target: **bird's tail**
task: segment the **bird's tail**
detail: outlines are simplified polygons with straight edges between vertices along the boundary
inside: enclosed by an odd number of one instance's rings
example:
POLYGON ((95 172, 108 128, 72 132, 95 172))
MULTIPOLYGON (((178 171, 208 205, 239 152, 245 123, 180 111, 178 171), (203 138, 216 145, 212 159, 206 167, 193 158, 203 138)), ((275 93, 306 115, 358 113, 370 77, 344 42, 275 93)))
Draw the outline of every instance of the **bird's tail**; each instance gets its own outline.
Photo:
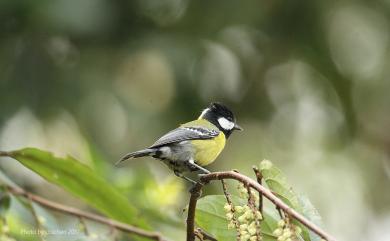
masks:
POLYGON ((143 149, 138 151, 129 153, 122 157, 115 165, 117 165, 129 159, 142 157, 146 156, 150 156, 155 154, 156 150, 154 149, 143 149))

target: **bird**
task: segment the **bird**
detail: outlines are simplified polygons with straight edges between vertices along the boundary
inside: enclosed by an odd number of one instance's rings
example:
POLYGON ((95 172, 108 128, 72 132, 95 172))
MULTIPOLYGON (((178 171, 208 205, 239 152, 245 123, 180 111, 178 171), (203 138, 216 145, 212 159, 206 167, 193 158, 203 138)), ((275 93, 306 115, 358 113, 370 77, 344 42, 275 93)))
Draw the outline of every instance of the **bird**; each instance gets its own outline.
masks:
POLYGON ((175 175, 188 181, 195 184, 196 182, 183 174, 198 171, 205 175, 211 173, 205 167, 215 161, 224 148, 226 141, 235 130, 244 130, 236 122, 236 118, 231 110, 223 104, 218 102, 212 102, 209 106, 202 111, 198 119, 182 124, 177 128, 170 131, 158 139, 154 144, 147 148, 124 155, 116 164, 116 165, 130 159, 150 156, 161 161, 169 167, 173 171, 175 175))

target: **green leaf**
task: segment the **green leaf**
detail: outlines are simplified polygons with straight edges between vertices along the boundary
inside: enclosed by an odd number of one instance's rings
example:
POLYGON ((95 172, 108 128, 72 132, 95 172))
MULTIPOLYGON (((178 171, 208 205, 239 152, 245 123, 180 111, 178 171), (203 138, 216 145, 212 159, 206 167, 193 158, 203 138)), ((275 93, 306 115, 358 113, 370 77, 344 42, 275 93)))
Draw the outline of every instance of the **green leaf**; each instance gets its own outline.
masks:
POLYGON ((2 156, 8 156, 17 160, 26 167, 40 175, 48 181, 57 185, 85 201, 87 203, 106 215, 119 221, 144 227, 146 226, 144 221, 140 217, 136 209, 128 202, 127 198, 120 193, 116 189, 87 166, 70 157, 63 158, 55 157, 52 153, 33 148, 26 148, 21 150, 9 152, 1 152, 2 156))
MULTIPOLYGON (((299 195, 298 198, 301 208, 302 206, 303 211, 303 215, 307 218, 312 222, 319 226, 322 226, 322 219, 320 215, 308 198, 304 195, 299 195)), ((322 239, 319 236, 311 231, 309 231, 310 240, 313 241, 319 241, 322 239)))
MULTIPOLYGON (((280 199, 296 211, 300 213, 310 220, 319 225, 321 220, 320 216, 317 211, 308 199, 302 195, 296 194, 288 184, 287 180, 284 174, 275 166, 271 162, 267 160, 263 160, 260 164, 259 168, 262 174, 263 178, 270 190, 274 192, 280 199)), ((305 226, 298 222, 299 221, 293 220, 294 224, 298 225, 302 230, 302 236, 305 241, 321 240, 318 236, 309 231, 305 226)))
POLYGON ((8 193, 6 192, 4 187, 1 187, 0 192, 0 217, 4 217, 9 209, 11 204, 11 199, 8 193))
MULTIPOLYGON (((232 241, 236 240, 236 229, 228 229, 228 221, 225 216, 226 214, 224 207, 226 200, 225 195, 208 195, 198 200, 196 211, 195 220, 197 225, 202 229, 217 239, 217 240, 232 241)), ((267 241, 276 240, 276 238, 272 235, 272 231, 276 226, 277 221, 269 215, 263 213, 264 219, 261 223, 261 229, 263 236, 263 240, 267 241)), ((246 204, 246 200, 240 198, 236 196, 232 196, 232 200, 235 205, 242 205, 246 204)))
POLYGON ((232 241, 236 240, 236 231, 228 228, 228 221, 225 216, 224 206, 226 202, 225 196, 221 195, 208 195, 198 200, 195 217, 195 220, 198 226, 218 240, 224 240, 228 241, 232 240, 232 241))

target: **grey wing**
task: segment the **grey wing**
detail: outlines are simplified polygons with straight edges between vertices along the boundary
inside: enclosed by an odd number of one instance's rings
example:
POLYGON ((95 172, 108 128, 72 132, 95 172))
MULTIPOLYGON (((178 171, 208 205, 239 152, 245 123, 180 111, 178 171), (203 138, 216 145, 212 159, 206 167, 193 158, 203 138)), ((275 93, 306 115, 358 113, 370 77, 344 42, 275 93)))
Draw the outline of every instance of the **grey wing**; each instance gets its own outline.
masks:
POLYGON ((189 140, 210 139, 215 137, 219 135, 220 132, 217 130, 208 129, 203 127, 180 127, 178 128, 173 130, 169 132, 156 141, 150 148, 160 147, 161 146, 169 144, 176 143, 183 141, 189 140))

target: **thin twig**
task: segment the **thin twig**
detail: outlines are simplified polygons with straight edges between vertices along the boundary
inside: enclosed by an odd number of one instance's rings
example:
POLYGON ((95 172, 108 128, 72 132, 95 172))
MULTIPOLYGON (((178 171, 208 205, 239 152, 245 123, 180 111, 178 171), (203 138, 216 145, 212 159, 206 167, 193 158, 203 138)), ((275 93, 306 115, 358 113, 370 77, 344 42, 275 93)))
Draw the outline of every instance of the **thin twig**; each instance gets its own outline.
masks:
POLYGON ((324 239, 330 241, 335 241, 336 239, 293 209, 291 208, 276 196, 269 190, 250 178, 241 174, 237 173, 233 171, 227 171, 225 172, 216 172, 208 174, 201 176, 200 181, 202 183, 197 183, 193 188, 191 194, 189 206, 189 210, 187 220, 187 241, 194 241, 194 223, 196 204, 202 188, 204 184, 206 184, 211 181, 225 179, 234 179, 242 183, 246 184, 255 189, 263 195, 287 214, 301 223, 309 229, 324 239))
POLYGON ((261 240, 260 223, 259 219, 257 214, 258 210, 256 210, 256 207, 254 197, 252 193, 251 188, 250 186, 245 184, 246 188, 247 188, 248 198, 248 205, 252 211, 254 219, 254 221, 256 225, 256 240, 261 240))
POLYGON ((284 219, 284 216, 282 211, 280 207, 278 206, 276 206, 276 211, 277 209, 280 218, 283 219, 284 219))
POLYGON ((147 231, 121 222, 84 211, 57 203, 44 198, 26 191, 20 188, 18 188, 7 186, 7 190, 14 195, 19 196, 23 196, 34 202, 53 210, 54 210, 71 215, 91 220, 96 222, 101 223, 122 231, 144 237, 154 240, 161 241, 168 240, 164 238, 163 239, 162 235, 156 232, 147 231))
POLYGON ((79 219, 80 225, 82 229, 82 230, 87 237, 89 235, 89 231, 86 223, 83 217, 79 216, 79 219))
POLYGON ((196 237, 201 241, 205 241, 203 234, 198 231, 198 229, 195 229, 194 232, 195 237, 196 237))
MULTIPOLYGON (((263 177, 261 172, 260 171, 257 166, 254 166, 252 167, 254 172, 256 176, 257 182, 261 185, 262 185, 262 181, 263 177)), ((262 212, 263 214, 263 197, 261 192, 258 192, 259 196, 259 201, 258 208, 261 214, 262 212)))
POLYGON ((232 220, 233 222, 237 232, 236 231, 237 236, 237 240, 240 240, 241 236, 241 234, 239 230, 239 223, 236 216, 235 207, 231 199, 231 197, 227 189, 227 187, 226 182, 222 179, 221 181, 224 194, 225 197, 228 204, 230 205, 232 214, 233 214, 232 220))
POLYGON ((200 238, 199 236, 201 236, 201 241, 202 240, 219 241, 213 237, 202 230, 203 229, 198 228, 195 230, 195 234, 198 234, 198 239, 199 238, 200 238))

